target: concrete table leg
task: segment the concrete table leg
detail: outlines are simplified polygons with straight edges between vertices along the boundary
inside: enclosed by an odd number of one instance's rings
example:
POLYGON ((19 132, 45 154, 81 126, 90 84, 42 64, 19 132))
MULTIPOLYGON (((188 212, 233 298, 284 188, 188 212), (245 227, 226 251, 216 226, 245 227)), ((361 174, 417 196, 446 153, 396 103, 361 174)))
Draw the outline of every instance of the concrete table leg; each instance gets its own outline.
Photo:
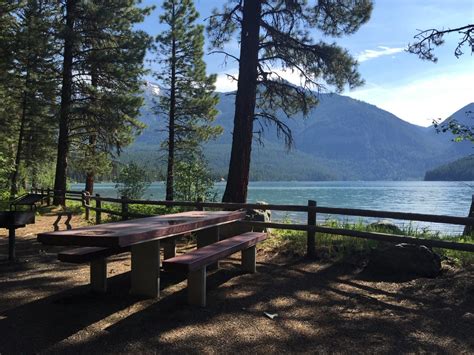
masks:
MULTIPOLYGON (((213 227, 196 232, 197 240, 197 248, 201 248, 219 241, 220 240, 219 227, 218 226, 214 227, 213 227)), ((212 264, 208 265, 208 269, 210 270, 217 269, 219 266, 219 262, 217 262, 212 264)))
POLYGON ((131 293, 133 294, 152 298, 159 297, 160 278, 160 242, 158 241, 149 242, 138 244, 131 247, 131 293))
POLYGON ((106 258, 99 258, 91 261, 90 266, 90 280, 91 288, 93 292, 101 293, 105 293, 107 289, 107 263, 106 258))
POLYGON ((204 267, 196 271, 189 272, 188 277, 188 283, 187 287, 188 297, 188 302, 190 305, 194 305, 202 307, 206 307, 206 267, 204 267))
POLYGON ((168 238, 167 240, 162 242, 163 246, 163 249, 164 259, 168 259, 174 257, 176 254, 176 239, 174 238, 168 238))
POLYGON ((241 257, 242 269, 245 271, 251 273, 255 273, 256 271, 256 246, 254 246, 249 248, 241 251, 241 257))

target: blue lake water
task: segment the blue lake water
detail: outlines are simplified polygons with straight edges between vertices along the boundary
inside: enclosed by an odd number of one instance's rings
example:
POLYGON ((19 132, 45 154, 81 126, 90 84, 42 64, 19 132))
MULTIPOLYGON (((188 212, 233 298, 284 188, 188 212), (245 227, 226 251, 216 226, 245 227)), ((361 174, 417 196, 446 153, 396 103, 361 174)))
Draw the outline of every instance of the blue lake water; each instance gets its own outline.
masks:
MULTIPOLYGON (((437 182, 415 181, 326 181, 322 182, 250 182, 247 202, 263 201, 274 204, 285 204, 306 205, 308 200, 316 200, 319 206, 355 208, 378 210, 448 215, 465 217, 468 213, 474 191, 474 182, 437 182)), ((419 222, 414 225, 420 228, 428 228, 435 231, 439 230, 445 233, 458 233, 462 232, 462 227, 453 225, 445 225, 419 222)), ((165 185, 161 182, 152 183, 144 196, 145 199, 160 200, 165 198, 165 185)), ((118 197, 114 183, 101 183, 95 185, 95 192, 108 197, 118 197)), ((300 222, 306 218, 303 213, 275 213, 272 219, 280 219, 287 217, 300 222)), ((225 183, 216 183, 215 187, 219 202, 225 188, 225 183)), ((84 188, 84 184, 71 184, 71 189, 80 190, 84 188)), ((371 221, 366 217, 363 221, 371 221)))

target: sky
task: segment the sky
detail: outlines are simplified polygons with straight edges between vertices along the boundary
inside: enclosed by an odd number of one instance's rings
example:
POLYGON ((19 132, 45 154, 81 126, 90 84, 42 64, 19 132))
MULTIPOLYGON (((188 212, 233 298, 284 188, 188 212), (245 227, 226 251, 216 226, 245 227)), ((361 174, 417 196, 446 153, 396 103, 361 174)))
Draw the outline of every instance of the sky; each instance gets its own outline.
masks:
MULTIPOLYGON (((454 28, 474 23, 474 0, 374 0, 374 8, 370 20, 354 34, 340 38, 321 37, 319 33, 312 33, 315 41, 324 40, 328 42, 335 42, 349 51, 359 61, 359 71, 365 82, 364 86, 351 90, 346 90, 341 94, 367 102, 392 113, 405 121, 422 126, 429 126, 434 119, 444 119, 468 104, 474 101, 474 58, 467 46, 464 47, 464 55, 458 58, 454 57, 454 50, 461 35, 455 33, 445 36, 445 44, 434 50, 439 62, 423 61, 413 54, 406 52, 407 45, 414 41, 413 37, 421 30, 434 28, 441 29, 454 28)), ((218 74, 216 85, 217 91, 223 92, 236 90, 236 83, 227 79, 227 74, 235 75, 238 71, 237 63, 229 60, 225 62, 223 55, 209 54, 210 50, 206 48, 205 60, 207 64, 207 72, 218 74)), ((155 11, 138 27, 155 36, 163 29, 159 23, 161 0, 144 0, 142 6, 155 5, 155 11)), ((205 23, 213 8, 222 6, 225 1, 207 0, 195 0, 195 5, 201 16, 201 22, 205 23)), ((226 49, 238 54, 238 42, 236 38, 226 49)), ((290 73, 286 73, 287 80, 297 83, 299 79, 290 73)))

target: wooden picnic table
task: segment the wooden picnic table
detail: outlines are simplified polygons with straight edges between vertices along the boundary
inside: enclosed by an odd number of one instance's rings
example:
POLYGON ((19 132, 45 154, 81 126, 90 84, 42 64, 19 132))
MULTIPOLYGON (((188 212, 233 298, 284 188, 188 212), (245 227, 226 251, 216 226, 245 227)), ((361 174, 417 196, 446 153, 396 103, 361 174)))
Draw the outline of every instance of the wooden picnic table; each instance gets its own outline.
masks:
MULTIPOLYGON (((130 247, 131 253, 131 293, 149 297, 159 297, 160 249, 160 241, 167 241, 176 236, 193 232, 198 232, 198 248, 219 241, 219 226, 236 222, 245 218, 245 211, 239 211, 195 211, 164 215, 103 224, 87 227, 83 227, 71 230, 41 233, 37 236, 38 241, 45 244, 62 246, 69 245, 116 248, 130 247)), ((106 265, 104 257, 103 267, 100 272, 102 278, 106 278, 106 265)), ((91 279, 94 274, 91 267, 91 279)))

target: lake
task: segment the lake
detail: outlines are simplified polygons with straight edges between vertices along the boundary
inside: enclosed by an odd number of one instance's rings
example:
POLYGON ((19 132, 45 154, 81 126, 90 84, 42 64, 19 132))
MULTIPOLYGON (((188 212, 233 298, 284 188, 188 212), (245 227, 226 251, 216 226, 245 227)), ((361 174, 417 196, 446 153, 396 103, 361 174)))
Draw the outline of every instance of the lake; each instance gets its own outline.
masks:
MULTIPOLYGON (((469 210, 474 189, 474 182, 389 181, 320 181, 316 182, 253 182, 249 183, 248 202, 263 201, 274 204, 287 204, 306 205, 308 200, 316 200, 319 206, 355 208, 391 211, 434 214, 440 214, 465 217, 469 210)), ((421 228, 427 228, 453 234, 462 232, 462 226, 425 223, 417 222, 415 226, 421 228)), ((144 197, 145 199, 160 200, 165 198, 165 188, 164 183, 156 182, 151 184, 144 197)), ((117 192, 114 183, 101 183, 95 185, 95 192, 108 197, 117 197, 117 192)), ((302 221, 306 218, 302 213, 281 213, 273 212, 273 219, 280 220, 286 217, 298 221, 302 221)), ((215 184, 215 188, 219 202, 225 188, 225 182, 215 184)), ((84 184, 71 184, 71 190, 84 190, 84 184)), ((364 217, 363 221, 372 221, 364 217)), ((354 217, 359 221, 359 217, 354 217)))

